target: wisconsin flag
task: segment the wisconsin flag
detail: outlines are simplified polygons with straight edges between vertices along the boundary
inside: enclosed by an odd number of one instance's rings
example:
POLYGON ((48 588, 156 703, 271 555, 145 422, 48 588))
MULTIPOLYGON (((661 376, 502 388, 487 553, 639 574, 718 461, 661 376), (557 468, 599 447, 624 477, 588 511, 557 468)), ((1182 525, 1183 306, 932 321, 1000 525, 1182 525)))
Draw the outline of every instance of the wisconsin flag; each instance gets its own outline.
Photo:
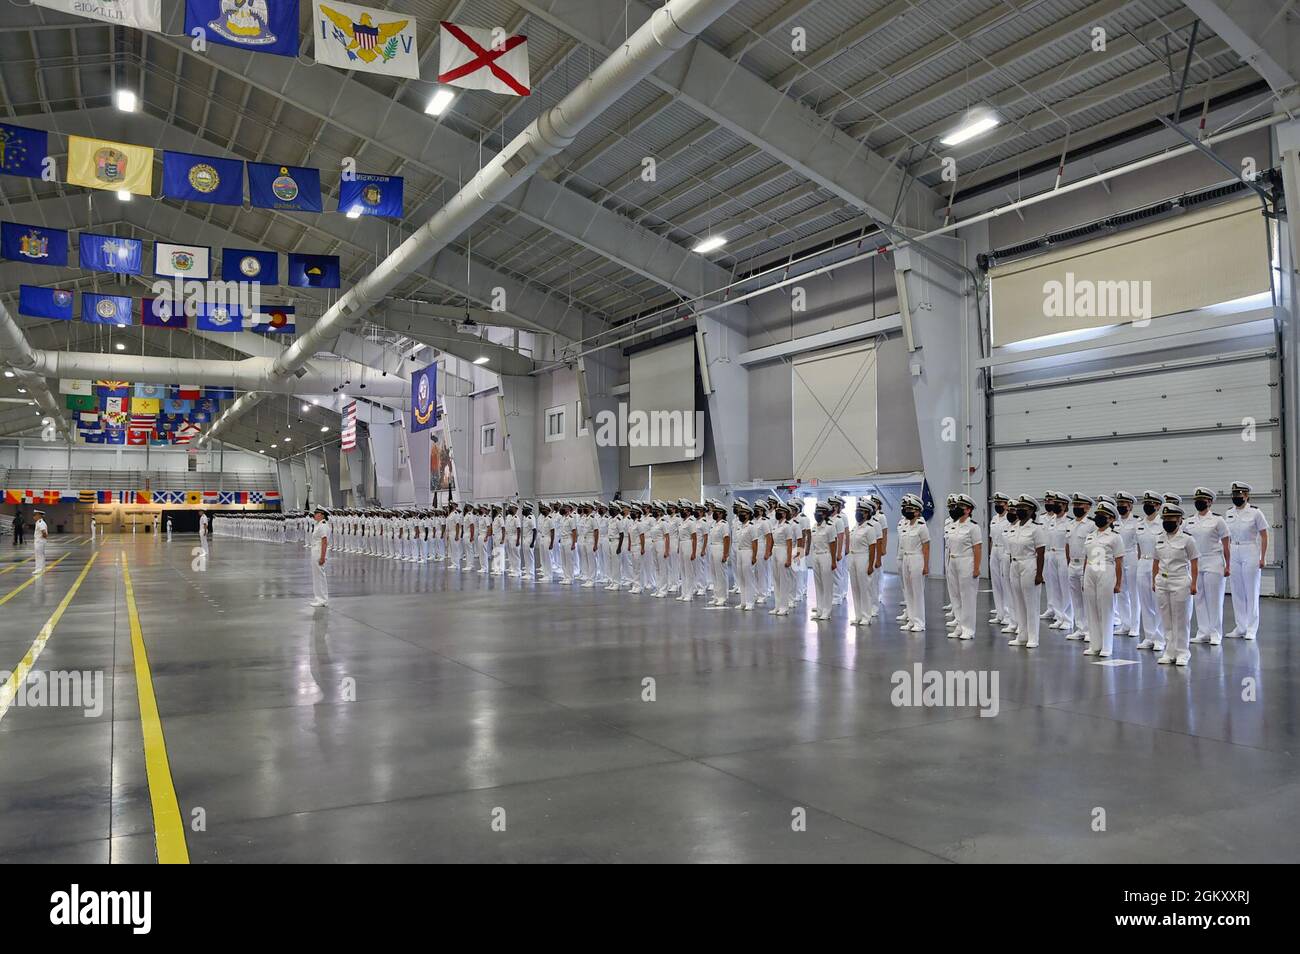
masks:
POLYGON ((338 202, 338 212, 401 218, 403 214, 403 191, 404 181, 401 177, 382 175, 357 173, 351 180, 345 179, 341 181, 338 202))
POLYGON ((147 30, 161 33, 161 0, 32 0, 36 5, 74 15, 106 22, 115 25, 147 30))
POLYGON ((316 0, 314 7, 315 32, 314 53, 316 62, 344 69, 415 79, 420 79, 415 18, 382 10, 331 1, 327 3, 316 0))
POLYGON ((210 279, 211 249, 205 246, 189 245, 156 242, 154 272, 156 276, 200 280, 210 279))
POLYGON ((152 192, 153 150, 149 147, 126 144, 77 136, 68 136, 68 167, 67 180, 70 184, 113 191, 125 191, 149 197, 152 192))

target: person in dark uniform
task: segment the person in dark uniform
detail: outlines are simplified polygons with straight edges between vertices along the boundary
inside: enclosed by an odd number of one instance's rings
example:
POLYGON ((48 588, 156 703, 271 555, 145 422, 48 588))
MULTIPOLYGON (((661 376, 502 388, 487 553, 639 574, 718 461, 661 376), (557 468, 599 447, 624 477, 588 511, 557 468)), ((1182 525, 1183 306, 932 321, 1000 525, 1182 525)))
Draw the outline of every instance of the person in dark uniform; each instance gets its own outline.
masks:
POLYGON ((13 544, 18 545, 23 544, 25 539, 24 528, 24 519, 21 507, 17 507, 15 511, 13 519, 13 544))

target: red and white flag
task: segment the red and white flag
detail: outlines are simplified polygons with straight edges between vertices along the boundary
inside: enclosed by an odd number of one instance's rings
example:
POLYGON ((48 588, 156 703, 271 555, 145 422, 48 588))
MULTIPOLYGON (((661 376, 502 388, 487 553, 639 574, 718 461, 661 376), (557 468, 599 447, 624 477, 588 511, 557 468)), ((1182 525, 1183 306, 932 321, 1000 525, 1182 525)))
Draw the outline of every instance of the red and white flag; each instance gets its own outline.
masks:
POLYGON ((356 446, 356 434, 357 404, 355 400, 344 406, 342 417, 341 436, 341 449, 345 452, 352 452, 356 446))
POLYGON ((531 93, 527 39, 524 35, 508 35, 502 28, 489 29, 477 28, 441 21, 439 70, 438 81, 443 84, 510 95, 527 96, 531 93))

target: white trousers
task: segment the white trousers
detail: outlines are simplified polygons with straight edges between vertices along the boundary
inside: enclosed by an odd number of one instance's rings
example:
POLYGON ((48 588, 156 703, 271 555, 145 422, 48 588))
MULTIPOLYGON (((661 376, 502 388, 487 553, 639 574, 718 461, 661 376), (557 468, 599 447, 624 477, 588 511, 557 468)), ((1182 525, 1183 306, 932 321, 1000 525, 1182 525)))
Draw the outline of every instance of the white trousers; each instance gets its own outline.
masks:
POLYGON ((994 617, 999 620, 1007 619, 1010 611, 1010 560, 1007 551, 1003 548, 992 550, 989 567, 994 611, 994 617))
MULTIPOLYGON (((813 577, 816 605, 815 611, 820 614, 829 615, 832 609, 834 580, 831 568, 831 555, 827 553, 812 553, 811 558, 811 569, 813 577)), ((738 576, 740 575, 738 566, 738 576)))
POLYGON ((915 623, 924 628, 926 619, 924 596, 923 556, 919 553, 900 555, 899 562, 904 603, 909 624, 915 623))
POLYGON ((1213 637, 1223 635, 1223 603, 1225 580, 1222 570, 1209 569, 1200 571, 1197 583, 1197 593, 1195 597, 1196 623, 1196 633, 1213 637))
POLYGON ((1234 617, 1234 629, 1253 639, 1257 634, 1259 618, 1259 595, 1262 572, 1259 566, 1260 553, 1258 543, 1231 546, 1231 559, 1232 601, 1234 617))
POLYGON ((39 574, 44 571, 46 563, 46 544, 44 540, 37 539, 34 545, 34 561, 33 574, 39 574))
POLYGON ((1071 620, 1071 615, 1068 578, 1068 567, 1062 551, 1050 551, 1045 552, 1044 577, 1048 606, 1057 620, 1071 620))
POLYGON ((863 621, 869 620, 872 610, 870 599, 871 588, 869 573, 871 554, 866 552, 849 552, 848 557, 848 572, 853 608, 853 618, 863 621))
POLYGON ((1124 556, 1123 587, 1121 593, 1116 596, 1116 614, 1118 618, 1118 628, 1127 630, 1131 633, 1139 633, 1141 623, 1141 610, 1137 579, 1138 560, 1136 551, 1125 551, 1124 556))
POLYGON ((955 617, 957 621, 957 633, 973 635, 975 631, 978 582, 973 576, 973 556, 949 556, 946 565, 946 573, 955 617))
POLYGON ((1087 608, 1083 590, 1084 569, 1082 565, 1078 567, 1070 566, 1068 570, 1069 600, 1070 605, 1069 616, 1073 621, 1073 629, 1077 632, 1081 631, 1086 633, 1088 625, 1087 608))
MULTIPOLYGON (((1176 659, 1180 655, 1186 656, 1189 652, 1189 626, 1191 614, 1190 576, 1180 580, 1167 578, 1159 581, 1156 596, 1161 615, 1163 631, 1165 635, 1164 646, 1165 653, 1176 659)), ((1160 640, 1156 639, 1156 646, 1160 647, 1160 640)))
POLYGON ((752 605, 755 601, 757 595, 756 590, 756 582, 757 564, 752 562, 751 557, 743 556, 738 563, 736 568, 737 580, 740 590, 740 605, 752 605))
POLYGON ((321 566, 318 557, 311 560, 311 572, 314 600, 322 602, 328 602, 328 584, 325 566, 321 566))
POLYGON ((1096 650, 1109 657, 1113 648, 1113 629, 1115 601, 1115 572, 1113 566, 1094 567, 1087 566, 1083 578, 1084 603, 1087 609, 1087 629, 1090 649, 1096 650))
POLYGON ((1151 558, 1138 559, 1136 571, 1136 594, 1140 608, 1140 632, 1146 639, 1150 639, 1157 644, 1163 643, 1161 617, 1155 593, 1152 587, 1153 577, 1153 562, 1151 558))
POLYGON ((725 601, 728 593, 725 568, 725 563, 722 558, 723 552, 722 546, 711 546, 709 550, 709 564, 712 576, 715 599, 725 601))
POLYGON ((1039 645, 1040 619, 1043 587, 1035 583, 1037 572, 1037 560, 1035 556, 1010 562, 1008 576, 1008 594, 1010 598, 1010 618, 1017 628, 1017 640, 1024 640, 1027 647, 1035 647, 1039 645))

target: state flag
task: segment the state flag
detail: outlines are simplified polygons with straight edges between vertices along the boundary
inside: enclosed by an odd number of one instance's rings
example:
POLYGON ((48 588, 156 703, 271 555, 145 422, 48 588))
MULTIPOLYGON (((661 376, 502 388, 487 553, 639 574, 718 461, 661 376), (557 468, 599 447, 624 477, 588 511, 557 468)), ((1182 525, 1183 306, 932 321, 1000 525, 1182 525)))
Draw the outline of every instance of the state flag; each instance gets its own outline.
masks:
POLYGON ((72 135, 68 137, 68 167, 66 180, 69 184, 118 192, 123 191, 149 197, 152 193, 153 148, 72 135))
POLYGON ((155 429, 160 431, 171 432, 178 430, 180 426, 184 423, 184 412, 169 412, 167 409, 168 402, 164 401, 164 413, 160 414, 157 419, 155 425, 155 429))
POLYGON ((79 236, 79 266, 84 269, 135 275, 141 274, 143 259, 143 240, 81 232, 79 236))
POLYGON ((131 397, 131 383, 126 381, 110 380, 95 380, 94 385, 95 393, 101 397, 131 397))
POLYGON ((162 402, 162 416, 170 417, 174 416, 182 418, 192 410, 192 401, 173 399, 168 398, 162 402))
POLYGON ((269 305, 255 312, 249 317, 248 330, 265 334, 294 334, 296 330, 294 306, 285 306, 269 305))
POLYGON ((89 412, 93 411, 97 414, 99 407, 99 398, 93 395, 86 395, 70 394, 65 396, 65 404, 68 409, 75 412, 89 412))
POLYGON ((230 248, 225 248, 222 252, 222 280, 274 285, 279 284, 278 269, 278 253, 270 251, 230 248))
POLYGON ((36 5, 78 16, 101 21, 117 26, 128 27, 162 33, 161 0, 106 0, 106 2, 88 3, 83 0, 32 0, 36 5))
POLYGON ((125 443, 129 446, 146 446, 148 441, 149 432, 136 430, 128 429, 125 443))
POLYGON ((232 304, 228 305, 204 302, 199 304, 195 316, 195 328, 200 331, 221 332, 238 332, 243 330, 243 319, 239 306, 232 304))
POLYGON ((201 387, 198 385, 189 385, 181 384, 173 386, 172 397, 189 402, 193 402, 201 397, 201 387))
POLYGON ((112 427, 104 429, 104 443, 111 444, 125 444, 126 432, 124 428, 118 427, 112 427))
POLYGON ((315 0, 313 9, 315 25, 314 57, 317 63, 344 69, 412 79, 420 79, 415 17, 331 0, 327 3, 315 0))
POLYGON ((253 206, 284 211, 322 212, 323 208, 319 169, 250 162, 247 165, 250 201, 253 206))
POLYGON ((44 131, 4 123, 0 123, 0 174, 41 178, 43 171, 44 162, 48 154, 48 134, 44 131))
POLYGON ((59 393, 79 395, 90 395, 94 393, 92 380, 70 379, 60 379, 59 384, 59 393))
POLYGON ((101 444, 106 442, 106 433, 102 430, 94 430, 92 431, 82 431, 78 433, 84 443, 94 443, 101 444))
POLYGON ((203 246, 155 242, 155 253, 154 272, 156 276, 200 280, 206 281, 210 278, 211 248, 203 246))
POLYGON ((340 288, 340 260, 338 256, 295 253, 288 253, 288 275, 287 284, 296 287, 325 288, 340 288))
POLYGON ((18 312, 29 317, 68 320, 73 318, 74 293, 69 290, 45 288, 20 284, 18 312))
POLYGON ((143 298, 141 314, 143 325, 157 327, 188 328, 188 319, 183 310, 179 308, 173 309, 172 303, 168 299, 154 298, 143 298))
POLYGON ((214 204, 243 205, 243 161, 180 152, 164 151, 162 196, 185 201, 193 201, 214 204))
POLYGON ((82 320, 90 323, 128 326, 132 324, 132 298, 124 296, 117 296, 89 293, 83 293, 81 297, 82 305, 82 320))
POLYGON ((472 27, 441 20, 438 82, 462 88, 479 89, 501 94, 527 96, 531 93, 527 37, 522 35, 503 36, 490 29, 472 27))
POLYGON ((354 178, 341 180, 338 202, 338 212, 401 218, 403 214, 403 201, 404 181, 401 177, 382 175, 357 173, 354 178))
POLYGON ((0 226, 0 257, 32 264, 66 267, 68 263, 68 231, 8 222, 2 222, 0 226))
POLYGON ((241 49, 249 52, 296 56, 298 51, 299 33, 299 0, 254 0, 241 4, 223 0, 185 0, 184 30, 187 35, 193 36, 196 29, 203 31, 208 41, 241 49))
POLYGON ((133 411, 140 414, 147 414, 154 418, 161 410, 161 399, 157 398, 147 398, 133 397, 131 406, 133 411))
POLYGON ((134 388, 133 397, 138 398, 147 398, 160 399, 166 396, 166 390, 162 385, 154 384, 135 384, 134 388))
POLYGON ((235 389, 231 386, 205 386, 202 391, 202 397, 211 398, 217 401, 226 400, 233 400, 235 396, 235 389))

